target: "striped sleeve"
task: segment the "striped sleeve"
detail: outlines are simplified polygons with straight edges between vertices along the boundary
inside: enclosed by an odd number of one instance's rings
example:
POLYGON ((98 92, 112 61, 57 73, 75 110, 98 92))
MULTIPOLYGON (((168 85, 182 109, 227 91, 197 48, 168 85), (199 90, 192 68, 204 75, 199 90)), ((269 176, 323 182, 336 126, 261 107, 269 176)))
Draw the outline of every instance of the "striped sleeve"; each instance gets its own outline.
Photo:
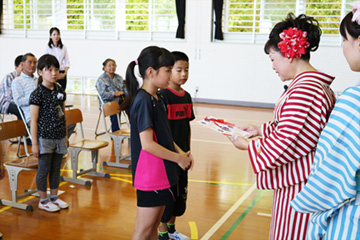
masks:
POLYGON ((314 212, 325 211, 336 208, 346 200, 355 197, 356 191, 356 184, 355 177, 356 171, 360 169, 360 87, 354 87, 346 90, 341 96, 337 102, 327 125, 321 135, 317 149, 309 180, 307 184, 291 203, 291 206, 297 211, 303 213, 310 213, 314 212))
POLYGON ((263 138, 253 141, 249 144, 249 154, 255 173, 274 169, 287 164, 310 154, 316 146, 320 133, 326 123, 327 117, 327 110, 330 108, 325 100, 324 92, 319 84, 304 83, 299 86, 291 93, 282 107, 278 123, 275 129, 271 132, 267 138, 263 138))
POLYGON ((275 121, 270 121, 266 123, 264 123, 261 127, 261 134, 263 138, 266 138, 275 130, 276 126, 275 121))

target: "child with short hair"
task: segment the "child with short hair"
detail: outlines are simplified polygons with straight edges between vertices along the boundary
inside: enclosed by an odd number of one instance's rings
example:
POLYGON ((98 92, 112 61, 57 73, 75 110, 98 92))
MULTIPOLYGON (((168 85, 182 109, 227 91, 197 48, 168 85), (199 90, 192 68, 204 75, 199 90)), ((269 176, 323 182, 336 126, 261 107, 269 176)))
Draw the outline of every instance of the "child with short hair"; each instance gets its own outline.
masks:
MULTIPOLYGON (((306 239, 360 239, 360 156, 359 152, 360 146, 360 85, 347 88, 337 100, 328 122, 321 134, 316 150, 310 176, 307 183, 290 204, 297 212, 304 213, 311 213, 309 224, 307 226, 307 232, 306 239)), ((352 2, 353 10, 345 16, 340 25, 340 32, 343 39, 343 53, 352 71, 360 72, 360 2, 352 2)))
POLYGON ((131 156, 132 164, 133 184, 137 191, 137 213, 134 232, 132 238, 134 240, 153 240, 157 238, 157 229, 166 205, 174 204, 174 187, 178 182, 176 165, 178 165, 184 170, 190 168, 192 164, 192 158, 189 152, 184 152, 174 143, 171 132, 165 106, 162 95, 158 91, 159 88, 167 88, 171 73, 171 69, 174 63, 173 57, 168 50, 154 46, 150 46, 142 50, 138 58, 130 63, 127 68, 126 77, 127 96, 120 108, 129 110, 131 126, 131 156), (135 75, 139 75, 138 79, 135 75))
MULTIPOLYGON (((190 143, 191 135, 190 122, 195 118, 193 110, 192 101, 190 94, 184 90, 181 86, 185 84, 188 80, 189 60, 188 56, 184 52, 174 51, 172 53, 175 59, 175 61, 170 79, 169 87, 165 89, 160 90, 160 92, 164 97, 165 104, 167 105, 168 117, 175 143, 185 152, 190 151, 190 143)), ((188 183, 188 171, 178 167, 178 172, 179 181, 177 185, 177 193, 175 197, 175 204, 166 207, 161 220, 161 224, 159 228, 159 233, 158 240, 169 239, 186 240, 191 239, 175 230, 175 223, 176 217, 181 216, 185 213, 186 206, 188 183)))
POLYGON ((37 68, 39 76, 38 83, 38 87, 31 93, 29 101, 30 105, 31 126, 32 148, 33 155, 39 159, 38 169, 36 177, 36 184, 40 197, 38 208, 52 213, 70 207, 67 203, 59 199, 57 195, 60 179, 60 172, 63 155, 67 153, 67 130, 65 120, 65 106, 66 94, 62 87, 56 82, 59 75, 59 63, 55 56, 45 54, 39 59, 37 68), (47 195, 47 178, 49 175, 50 193, 49 199, 47 195))

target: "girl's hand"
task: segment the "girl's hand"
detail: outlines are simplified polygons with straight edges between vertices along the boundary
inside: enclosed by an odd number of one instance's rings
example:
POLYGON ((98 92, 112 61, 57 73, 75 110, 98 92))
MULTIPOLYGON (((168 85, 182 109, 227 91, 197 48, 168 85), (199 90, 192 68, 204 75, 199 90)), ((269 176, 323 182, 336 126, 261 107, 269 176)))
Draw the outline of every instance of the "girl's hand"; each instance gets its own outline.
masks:
POLYGON ((183 152, 181 153, 180 154, 179 152, 178 157, 179 155, 177 163, 184 171, 188 169, 192 166, 192 160, 189 155, 191 153, 189 152, 185 153, 183 152))
POLYGON ((249 133, 250 133, 250 134, 249 138, 258 136, 262 135, 260 134, 260 130, 259 127, 258 127, 254 125, 248 125, 246 126, 240 128, 240 129, 245 131, 249 133))
POLYGON ((235 147, 241 150, 247 150, 248 148, 248 140, 242 137, 236 136, 228 136, 229 140, 233 143, 235 147))
POLYGON ((39 146, 35 144, 32 144, 32 152, 34 157, 39 158, 39 146))
POLYGON ((195 164, 194 159, 189 150, 187 153, 189 158, 190 158, 192 162, 191 161, 191 166, 189 168, 191 171, 193 169, 194 165, 195 164))

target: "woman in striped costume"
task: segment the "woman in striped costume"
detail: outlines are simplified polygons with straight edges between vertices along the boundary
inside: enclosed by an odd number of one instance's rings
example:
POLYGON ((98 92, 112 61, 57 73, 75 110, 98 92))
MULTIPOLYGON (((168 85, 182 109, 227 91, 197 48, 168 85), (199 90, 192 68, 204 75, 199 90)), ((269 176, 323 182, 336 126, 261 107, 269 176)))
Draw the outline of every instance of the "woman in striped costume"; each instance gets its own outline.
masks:
MULTIPOLYGON (((348 88, 344 91, 339 98, 331 115, 328 123, 321 135, 317 148, 314 162, 308 182, 291 203, 291 206, 297 211, 301 213, 313 213, 310 218, 308 229, 307 239, 360 239, 360 127, 360 85, 348 88)), ((360 72, 360 1, 354 4, 354 10, 345 17, 342 22, 340 27, 340 31, 344 41, 343 46, 343 52, 348 63, 353 71, 360 72)))
POLYGON ((309 174, 319 136, 327 121, 335 102, 335 96, 329 86, 335 78, 318 71, 309 63, 310 51, 314 51, 318 48, 321 32, 315 19, 302 14, 297 17, 290 13, 285 20, 275 25, 265 46, 265 50, 273 63, 273 68, 278 74, 282 81, 292 80, 287 89, 281 96, 275 107, 273 121, 265 123, 260 127, 249 125, 241 129, 250 132, 252 137, 261 137, 250 141, 241 137, 229 137, 234 145, 241 150, 248 150, 250 158, 254 171, 257 176, 257 185, 259 189, 270 189, 274 190, 272 214, 270 233, 270 239, 279 240, 289 239, 287 240, 305 239, 309 215, 297 213, 290 206, 290 202, 305 184, 309 174))

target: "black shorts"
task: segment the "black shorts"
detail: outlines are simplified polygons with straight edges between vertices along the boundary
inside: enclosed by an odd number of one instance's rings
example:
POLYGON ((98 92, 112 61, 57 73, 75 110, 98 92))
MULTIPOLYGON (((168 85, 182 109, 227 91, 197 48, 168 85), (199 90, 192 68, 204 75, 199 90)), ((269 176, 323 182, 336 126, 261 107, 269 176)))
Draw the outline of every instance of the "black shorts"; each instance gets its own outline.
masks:
POLYGON ((175 202, 174 204, 166 205, 166 206, 165 210, 161 219, 161 222, 167 222, 174 216, 179 217, 177 216, 181 216, 185 213, 186 207, 187 194, 188 182, 188 171, 183 171, 182 169, 179 173, 179 180, 178 184, 173 187, 172 188, 174 192, 175 196, 175 202))
POLYGON ((173 205, 175 200, 175 198, 171 188, 167 189, 154 191, 145 191, 137 190, 137 206, 140 207, 151 207, 173 205))

